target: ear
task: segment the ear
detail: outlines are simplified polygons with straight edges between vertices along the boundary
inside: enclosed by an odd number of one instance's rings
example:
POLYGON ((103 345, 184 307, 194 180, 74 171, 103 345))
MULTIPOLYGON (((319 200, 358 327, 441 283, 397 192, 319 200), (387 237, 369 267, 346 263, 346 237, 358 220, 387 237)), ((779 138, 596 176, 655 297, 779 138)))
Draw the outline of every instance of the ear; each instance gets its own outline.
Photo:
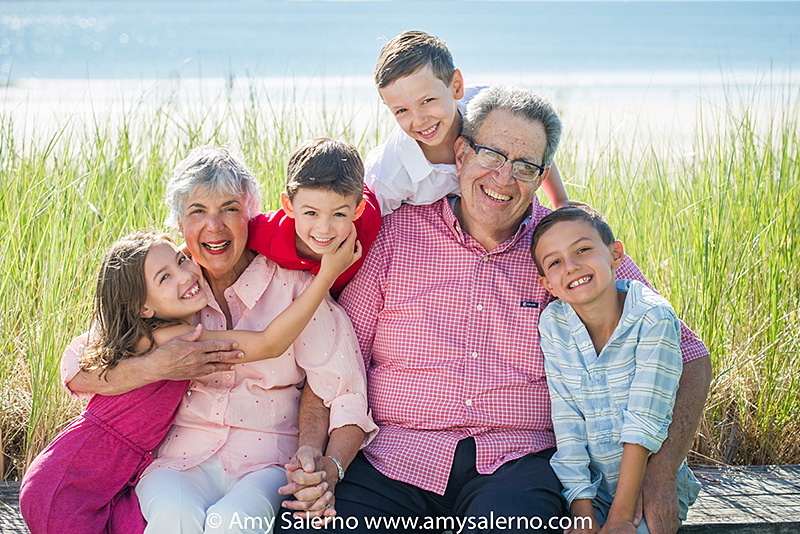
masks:
POLYGON ((539 178, 537 189, 548 179, 550 171, 552 167, 552 165, 548 165, 543 172, 539 178))
POLYGON ((465 137, 459 136, 456 140, 454 146, 457 173, 459 174, 464 165, 464 159, 469 149, 469 145, 465 137))
POLYGON ((365 209, 366 203, 366 199, 362 198, 361 200, 356 207, 355 212, 354 218, 353 219, 354 221, 359 219, 363 213, 365 209))
POLYGON ((453 97, 457 100, 463 99, 464 93, 464 84, 462 75, 460 70, 456 69, 452 76, 450 84, 450 88, 453 93, 453 97))
POLYGON ((617 240, 608 247, 612 257, 612 261, 611 265, 613 269, 617 269, 621 264, 624 257, 624 249, 623 245, 621 241, 617 240))
POLYGON ((145 305, 142 309, 140 313, 140 317, 145 318, 150 318, 154 317, 154 310, 151 309, 145 305))
POLYGON ((552 295, 557 298, 557 297, 553 291, 552 285, 549 282, 545 276, 539 276, 539 283, 552 295))
POLYGON ((282 207, 287 215, 291 218, 295 218, 295 216, 292 203, 288 196, 287 192, 281 192, 281 203, 282 207))

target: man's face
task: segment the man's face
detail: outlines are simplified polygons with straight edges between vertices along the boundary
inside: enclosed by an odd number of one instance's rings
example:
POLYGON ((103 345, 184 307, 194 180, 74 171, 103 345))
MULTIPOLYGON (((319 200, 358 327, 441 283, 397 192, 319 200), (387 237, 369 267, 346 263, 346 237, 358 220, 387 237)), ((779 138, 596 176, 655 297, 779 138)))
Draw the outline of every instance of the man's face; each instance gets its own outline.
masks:
POLYGON ((546 141, 545 128, 538 122, 533 122, 504 110, 494 110, 487 116, 476 137, 475 143, 495 150, 507 156, 509 160, 500 169, 495 171, 484 168, 477 162, 475 153, 462 136, 456 142, 456 165, 461 187, 461 201, 457 213, 460 222, 465 231, 478 240, 489 251, 513 235, 528 214, 536 190, 549 173, 549 166, 537 182, 526 182, 515 179, 511 173, 511 160, 520 159, 534 163, 542 164, 546 141))

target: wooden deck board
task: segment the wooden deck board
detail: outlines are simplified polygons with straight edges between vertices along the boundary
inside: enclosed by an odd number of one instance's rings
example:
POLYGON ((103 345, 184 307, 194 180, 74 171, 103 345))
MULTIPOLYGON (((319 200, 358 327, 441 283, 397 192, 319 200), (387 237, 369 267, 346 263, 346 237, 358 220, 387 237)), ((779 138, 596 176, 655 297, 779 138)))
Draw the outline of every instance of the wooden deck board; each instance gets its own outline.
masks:
MULTIPOLYGON (((800 534, 800 465, 792 466, 759 466, 720 468, 697 468, 693 470, 703 487, 697 502, 690 508, 687 520, 678 533, 683 534, 800 534)), ((18 498, 19 482, 0 482, 0 533, 7 534, 28 533, 19 511, 18 498)))

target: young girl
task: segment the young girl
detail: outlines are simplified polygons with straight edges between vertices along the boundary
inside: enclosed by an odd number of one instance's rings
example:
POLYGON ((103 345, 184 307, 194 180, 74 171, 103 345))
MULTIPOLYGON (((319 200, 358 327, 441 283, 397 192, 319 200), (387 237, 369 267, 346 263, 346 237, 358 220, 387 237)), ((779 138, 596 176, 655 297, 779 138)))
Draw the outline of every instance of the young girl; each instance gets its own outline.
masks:
MULTIPOLYGON (((59 434, 33 462, 25 473, 20 492, 21 512, 32 534, 71 532, 96 533, 142 533, 145 526, 133 488, 142 472, 152 460, 151 453, 165 437, 189 385, 188 381, 158 381, 118 396, 94 395, 82 415, 59 434)), ((143 355, 173 338, 193 330, 192 322, 196 313, 206 306, 209 298, 202 286, 200 267, 186 257, 167 236, 150 232, 137 232, 121 239, 110 247, 100 267, 95 298, 94 326, 89 346, 81 363, 84 369, 99 369, 102 376, 122 359, 143 355)), ((309 322, 335 280, 362 254, 353 231, 339 249, 323 256, 320 272, 298 298, 261 332, 235 331, 203 331, 201 339, 235 340, 245 356, 236 363, 279 357, 285 352, 309 322)))

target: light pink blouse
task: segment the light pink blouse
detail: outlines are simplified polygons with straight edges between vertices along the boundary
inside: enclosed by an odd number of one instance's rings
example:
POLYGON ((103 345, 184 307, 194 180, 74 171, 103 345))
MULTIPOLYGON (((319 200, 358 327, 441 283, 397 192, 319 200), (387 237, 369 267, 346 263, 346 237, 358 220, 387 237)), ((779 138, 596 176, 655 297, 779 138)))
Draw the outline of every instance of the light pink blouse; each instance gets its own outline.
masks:
MULTIPOLYGON (((329 430, 354 423, 367 433, 366 445, 378 430, 368 413, 364 365, 353 328, 346 313, 328 297, 317 311, 313 319, 291 347, 280 358, 236 365, 232 371, 215 373, 193 381, 167 437, 154 454, 155 460, 144 473, 165 467, 182 470, 196 466, 216 453, 229 475, 237 477, 271 465, 282 465, 290 460, 297 448, 299 402, 304 378, 331 410, 329 430)), ((259 254, 225 294, 235 330, 262 330, 306 288, 313 277, 307 272, 284 269, 259 254)), ((77 373, 79 357, 85 337, 75 341, 66 349, 62 358, 62 379, 66 385, 77 373)), ((226 326, 224 315, 212 295, 209 305, 199 313, 199 320, 207 330, 224 330, 226 326)))

